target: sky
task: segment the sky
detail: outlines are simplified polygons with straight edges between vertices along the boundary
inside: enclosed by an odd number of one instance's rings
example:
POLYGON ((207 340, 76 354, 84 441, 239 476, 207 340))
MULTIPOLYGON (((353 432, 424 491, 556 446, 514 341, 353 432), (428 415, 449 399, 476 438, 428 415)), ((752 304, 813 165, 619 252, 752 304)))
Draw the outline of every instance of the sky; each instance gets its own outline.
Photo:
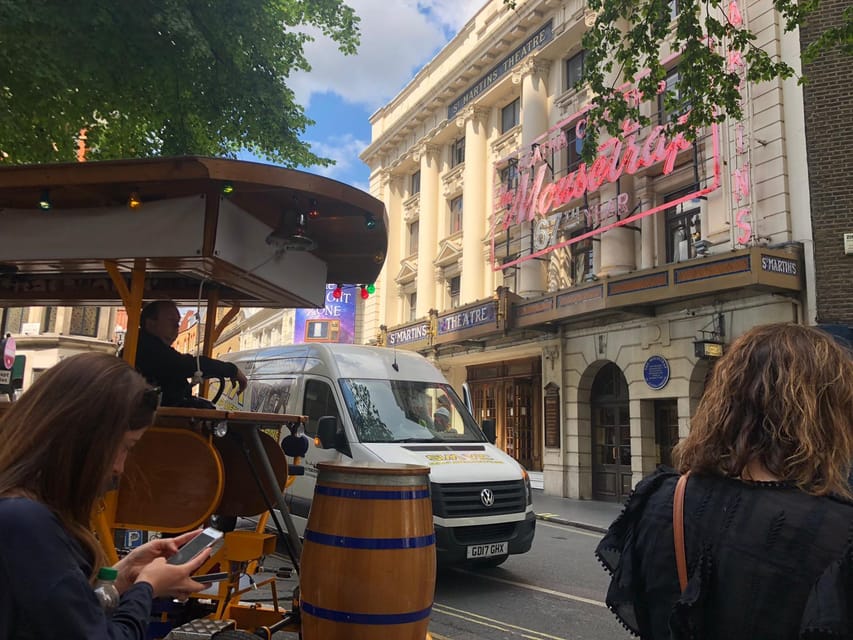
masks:
POLYGON ((487 1, 480 0, 348 0, 347 4, 352 7, 360 18, 361 43, 355 56, 345 56, 339 52, 335 43, 319 34, 305 48, 306 56, 312 67, 312 71, 295 73, 286 83, 296 94, 297 102, 305 107, 307 115, 316 122, 303 135, 315 154, 335 160, 336 164, 330 167, 302 167, 307 171, 337 180, 368 191, 369 170, 358 156, 370 143, 370 116, 402 90, 420 69, 439 52, 487 1))

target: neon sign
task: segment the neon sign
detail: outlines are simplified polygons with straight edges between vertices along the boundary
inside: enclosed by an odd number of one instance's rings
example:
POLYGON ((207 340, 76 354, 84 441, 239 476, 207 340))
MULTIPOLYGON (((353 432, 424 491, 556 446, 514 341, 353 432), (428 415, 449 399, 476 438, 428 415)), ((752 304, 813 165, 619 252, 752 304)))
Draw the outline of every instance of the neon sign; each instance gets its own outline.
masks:
MULTIPOLYGON (((581 162, 575 170, 558 179, 546 180, 550 166, 547 156, 570 145, 568 133, 573 127, 578 146, 582 144, 586 123, 584 116, 586 108, 554 126, 532 144, 529 152, 516 154, 495 163, 496 167, 505 166, 508 160, 515 162, 518 170, 517 185, 509 188, 502 184, 495 196, 495 213, 492 226, 491 261, 495 272, 541 256, 560 248, 569 246, 617 227, 627 225, 642 218, 710 193, 720 187, 720 149, 717 123, 710 126, 713 158, 713 180, 708 186, 657 206, 626 215, 627 202, 620 202, 615 208, 615 220, 606 222, 600 214, 596 217, 598 226, 561 242, 539 243, 530 254, 498 264, 495 251, 496 235, 518 225, 553 216, 565 206, 595 193, 604 185, 616 183, 623 177, 660 164, 663 175, 672 173, 679 154, 693 146, 682 133, 668 134, 667 127, 656 125, 643 135, 639 123, 626 120, 622 126, 622 136, 607 139, 598 146, 595 159, 590 163, 581 162)), ((626 100, 638 104, 643 98, 638 89, 626 86, 622 88, 626 100)), ((586 207, 587 228, 593 220, 590 211, 594 207, 586 207)), ((556 240, 556 224, 551 239, 556 240)), ((666 89, 663 83, 659 91, 666 89)))

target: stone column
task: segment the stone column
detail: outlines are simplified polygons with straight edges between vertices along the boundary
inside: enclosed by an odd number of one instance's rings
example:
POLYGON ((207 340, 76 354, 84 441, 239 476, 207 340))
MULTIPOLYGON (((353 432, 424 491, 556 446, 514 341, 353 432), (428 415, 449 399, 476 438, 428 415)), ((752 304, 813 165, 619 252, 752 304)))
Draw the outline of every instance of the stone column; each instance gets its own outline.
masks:
POLYGON ((399 306, 395 304, 397 287, 394 279, 400 268, 400 262, 405 255, 405 247, 407 232, 407 227, 401 216, 404 181, 403 176, 394 174, 389 170, 384 170, 380 177, 381 197, 389 217, 388 242, 388 249, 383 269, 377 282, 377 289, 381 294, 375 297, 379 306, 378 316, 381 320, 379 324, 393 326, 399 323, 399 306))
MULTIPOLYGON (((548 126, 548 73, 552 62, 531 56, 521 63, 517 72, 513 76, 513 82, 522 84, 521 107, 522 132, 521 149, 528 150, 534 140, 546 131, 548 126)), ((526 297, 534 297, 545 293, 547 278, 547 261, 531 259, 520 263, 517 294, 526 297)), ((530 254, 532 246, 532 223, 522 223, 521 228, 521 255, 530 254)))
MULTIPOLYGON (((655 228, 655 218, 663 213, 649 215, 640 220, 641 236, 641 248, 640 269, 652 269, 655 265, 655 250, 657 242, 655 228)), ((646 210, 655 206, 655 195, 651 178, 645 177, 635 178, 635 188, 636 200, 633 206, 640 204, 640 210, 646 210)))
POLYGON ((418 250, 417 295, 416 314, 418 318, 426 317, 430 309, 435 307, 436 284, 434 278, 434 264, 437 248, 437 227, 439 219, 439 169, 440 147, 429 144, 423 144, 416 151, 420 163, 421 181, 418 250))
POLYGON ((483 290, 484 270, 481 255, 481 244, 485 227, 486 213, 487 132, 486 133, 491 109, 473 106, 466 109, 458 120, 463 120, 465 129, 465 162, 463 170, 463 219, 462 264, 460 304, 464 305, 480 298, 483 290))

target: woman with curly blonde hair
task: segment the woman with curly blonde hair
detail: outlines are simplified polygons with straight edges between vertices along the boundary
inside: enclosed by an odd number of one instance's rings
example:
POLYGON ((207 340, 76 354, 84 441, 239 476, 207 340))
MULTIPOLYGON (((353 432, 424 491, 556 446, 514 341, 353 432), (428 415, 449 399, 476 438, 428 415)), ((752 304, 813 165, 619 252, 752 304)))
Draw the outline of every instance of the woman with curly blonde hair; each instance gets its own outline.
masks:
POLYGON ((599 545, 595 554, 612 576, 606 603, 629 631, 649 640, 701 638, 728 640, 819 638, 853 638, 853 503, 848 479, 853 459, 853 358, 819 329, 790 324, 756 326, 735 341, 718 362, 691 423, 690 434, 674 448, 677 471, 663 467, 639 483, 623 511, 599 545), (676 566, 673 505, 678 477, 689 472, 683 506, 686 585, 682 591, 676 566))

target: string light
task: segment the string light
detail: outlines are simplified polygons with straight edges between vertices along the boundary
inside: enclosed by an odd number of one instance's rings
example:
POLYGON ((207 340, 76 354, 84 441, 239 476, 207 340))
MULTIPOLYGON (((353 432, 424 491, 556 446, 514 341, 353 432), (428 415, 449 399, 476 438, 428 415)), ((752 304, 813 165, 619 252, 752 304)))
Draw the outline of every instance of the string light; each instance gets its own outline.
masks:
POLYGON ((375 217, 371 214, 367 214, 365 218, 365 225, 368 230, 371 230, 375 228, 377 224, 375 217))
POLYGON ((372 283, 367 285, 367 292, 372 295, 373 294, 375 293, 375 285, 372 283))
POLYGON ((368 299, 370 294, 369 293, 366 286, 362 286, 360 294, 362 299, 368 299))
POLYGON ((318 205, 317 200, 312 198, 309 202, 310 208, 308 214, 309 218, 315 218, 319 217, 320 213, 317 207, 318 205))
POLYGON ((342 296, 342 289, 341 285, 338 285, 334 290, 332 295, 335 300, 340 300, 342 296))
POLYGON ((46 211, 52 209, 52 202, 51 202, 49 190, 45 189, 42 193, 41 197, 38 203, 39 208, 46 211))
POLYGON ((227 182, 222 185, 222 187, 221 191, 223 195, 230 196, 234 191, 235 190, 233 184, 227 182))
POLYGON ((139 195, 138 191, 132 191, 129 196, 128 200, 127 205, 130 209, 136 210, 142 206, 142 201, 139 195))

